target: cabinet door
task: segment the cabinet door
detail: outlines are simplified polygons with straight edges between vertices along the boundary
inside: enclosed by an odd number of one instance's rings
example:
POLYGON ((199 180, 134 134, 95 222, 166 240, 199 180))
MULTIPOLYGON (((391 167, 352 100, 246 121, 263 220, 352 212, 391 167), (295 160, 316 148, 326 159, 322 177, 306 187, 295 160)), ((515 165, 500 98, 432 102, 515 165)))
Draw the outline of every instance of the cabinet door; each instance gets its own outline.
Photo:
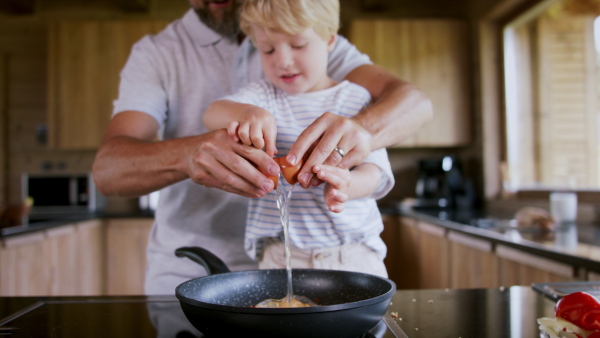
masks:
POLYGON ((397 283, 402 277, 402 271, 400 265, 400 261, 399 250, 400 246, 398 242, 399 240, 398 234, 399 232, 399 217, 396 215, 382 215, 382 219, 384 224, 384 230, 381 235, 381 237, 387 247, 387 254, 384 262, 390 279, 397 283))
POLYGON ((399 257, 398 262, 398 269, 402 272, 402 276, 397 281, 395 280, 398 289, 416 289, 420 287, 421 268, 419 264, 419 258, 418 242, 419 234, 417 230, 417 221, 411 218, 401 217, 400 220, 398 232, 398 253, 399 257))
POLYGON ((77 223, 77 258, 79 291, 78 294, 82 296, 89 295, 101 295, 104 291, 104 266, 105 262, 104 255, 104 241, 103 222, 100 220, 91 220, 77 223))
POLYGON ((3 271, 0 275, 0 296, 26 296, 51 295, 50 271, 49 269, 50 261, 50 249, 43 232, 29 234, 4 238, 0 250, 0 265, 3 271))
POLYGON ((498 260, 493 251, 493 246, 491 242, 486 240, 477 238, 452 231, 448 234, 451 261, 450 268, 450 287, 455 289, 464 288, 487 288, 499 286, 498 275, 498 260))
POLYGON ((66 225, 51 229, 46 230, 46 240, 49 250, 49 254, 44 258, 47 262, 50 273, 50 295, 64 296, 69 295, 79 295, 80 287, 79 278, 81 271, 79 270, 78 259, 79 252, 78 247, 77 229, 75 225, 66 225))
POLYGON ((74 21, 51 23, 49 27, 48 105, 49 143, 51 147, 61 149, 98 149, 112 112, 113 102, 117 97, 119 80, 119 74, 127 59, 133 44, 145 35, 155 33, 163 29, 169 22, 161 20, 149 21, 74 21))
POLYGON ((500 284, 505 286, 516 285, 528 285, 535 283, 562 282, 575 280, 575 271, 574 267, 567 264, 531 254, 503 245, 496 246, 496 253, 499 258, 499 272, 500 284))
POLYGON ((103 238, 102 221, 98 220, 92 220, 86 222, 64 225, 30 234, 19 235, 3 239, 0 249, 0 265, 5 273, 0 274, 0 296, 65 296, 100 295, 103 291, 103 275, 104 261, 102 255, 102 243, 103 238))
POLYGON ((106 229, 106 295, 139 295, 144 293, 143 289, 146 263, 146 249, 149 232, 153 223, 153 219, 147 219, 112 219, 107 222, 106 229))
POLYGON ((466 22, 455 20, 402 20, 363 19, 353 21, 350 28, 349 40, 363 52, 369 55, 374 63, 402 79, 415 84, 432 100, 435 118, 414 136, 400 144, 396 147, 406 147, 421 146, 430 147, 467 145, 471 139, 470 98, 470 81, 468 33, 466 22))
POLYGON ((420 274, 420 287, 425 289, 440 288, 450 288, 449 275, 449 255, 448 242, 445 237, 446 230, 442 227, 423 222, 419 222, 418 227, 418 239, 420 274))

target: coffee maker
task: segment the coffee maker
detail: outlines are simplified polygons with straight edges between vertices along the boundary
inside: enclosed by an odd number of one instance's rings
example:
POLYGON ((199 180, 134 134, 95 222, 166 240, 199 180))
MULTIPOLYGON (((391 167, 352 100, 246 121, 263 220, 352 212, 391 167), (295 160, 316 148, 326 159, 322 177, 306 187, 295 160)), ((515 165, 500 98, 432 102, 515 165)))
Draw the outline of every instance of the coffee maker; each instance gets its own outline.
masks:
POLYGON ((464 178, 459 161, 453 156, 445 156, 441 159, 423 159, 418 162, 418 177, 415 190, 417 199, 416 198, 415 207, 436 208, 465 208, 474 206, 475 200, 475 195, 472 183, 470 180, 464 178))

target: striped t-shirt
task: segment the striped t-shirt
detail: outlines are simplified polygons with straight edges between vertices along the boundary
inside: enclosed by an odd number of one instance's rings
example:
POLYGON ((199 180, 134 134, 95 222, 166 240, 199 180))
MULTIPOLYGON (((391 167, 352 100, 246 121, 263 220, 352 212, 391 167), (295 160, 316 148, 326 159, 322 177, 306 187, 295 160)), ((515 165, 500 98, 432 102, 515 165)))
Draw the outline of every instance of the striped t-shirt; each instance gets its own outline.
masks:
MULTIPOLYGON (((334 213, 329 211, 324 201, 324 184, 306 189, 299 186, 295 187, 290 202, 289 232, 291 243, 300 249, 315 249, 355 243, 363 243, 370 247, 383 259, 386 254, 386 247, 380 237, 384 225, 375 200, 386 195, 394 185, 394 179, 385 148, 370 153, 364 162, 374 163, 380 168, 382 173, 379 186, 371 197, 347 201, 343 213, 334 213)), ((269 82, 263 80, 249 84, 235 94, 222 98, 229 100, 258 106, 269 111, 274 115, 277 126, 276 146, 278 150, 278 156, 285 156, 302 131, 325 112, 330 112, 346 117, 352 117, 369 104, 371 97, 367 90, 346 80, 333 87, 320 91, 289 95, 278 89, 269 82)), ((261 239, 268 237, 275 237, 283 239, 283 234, 279 211, 276 201, 276 192, 272 191, 263 198, 251 200, 247 220, 245 246, 250 257, 255 258, 260 253, 261 239)), ((280 179, 278 184, 289 184, 280 179)))

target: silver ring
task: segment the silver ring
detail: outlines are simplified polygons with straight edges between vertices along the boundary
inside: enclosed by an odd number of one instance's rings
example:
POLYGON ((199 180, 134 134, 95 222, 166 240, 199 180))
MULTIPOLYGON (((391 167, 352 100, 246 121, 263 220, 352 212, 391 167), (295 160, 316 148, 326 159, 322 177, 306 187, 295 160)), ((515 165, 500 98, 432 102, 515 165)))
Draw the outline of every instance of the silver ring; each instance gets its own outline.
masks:
POLYGON ((343 158, 346 155, 345 151, 338 147, 337 146, 334 150, 343 158))

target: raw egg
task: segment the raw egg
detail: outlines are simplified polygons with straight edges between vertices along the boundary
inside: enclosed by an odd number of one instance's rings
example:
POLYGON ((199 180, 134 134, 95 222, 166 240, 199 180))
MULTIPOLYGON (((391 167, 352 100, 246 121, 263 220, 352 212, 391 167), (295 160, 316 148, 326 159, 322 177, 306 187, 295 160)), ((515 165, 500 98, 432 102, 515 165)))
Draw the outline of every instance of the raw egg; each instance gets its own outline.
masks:
MULTIPOLYGON (((297 176, 299 171, 303 164, 302 158, 297 164, 293 166, 288 164, 284 157, 277 157, 279 158, 274 158, 275 162, 280 166, 280 171, 284 178, 288 183, 293 185, 298 182, 297 176)), ((274 183, 275 188, 277 188, 278 182, 278 176, 268 176, 274 183)))

